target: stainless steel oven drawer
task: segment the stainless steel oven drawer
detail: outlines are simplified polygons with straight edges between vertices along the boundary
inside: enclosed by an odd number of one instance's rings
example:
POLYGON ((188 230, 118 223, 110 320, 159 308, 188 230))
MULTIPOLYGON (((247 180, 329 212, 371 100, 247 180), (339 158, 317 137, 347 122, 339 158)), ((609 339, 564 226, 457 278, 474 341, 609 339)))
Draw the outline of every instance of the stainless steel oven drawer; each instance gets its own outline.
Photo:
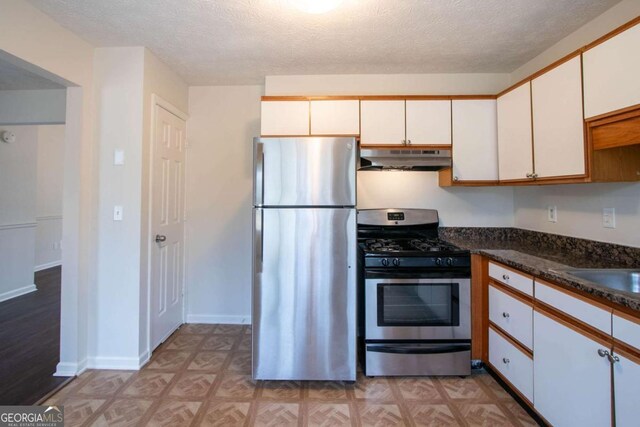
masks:
POLYGON ((366 359, 365 376, 404 376, 453 375, 457 376, 470 375, 471 371, 471 345, 467 343, 430 343, 410 344, 383 343, 379 344, 366 344, 366 359))

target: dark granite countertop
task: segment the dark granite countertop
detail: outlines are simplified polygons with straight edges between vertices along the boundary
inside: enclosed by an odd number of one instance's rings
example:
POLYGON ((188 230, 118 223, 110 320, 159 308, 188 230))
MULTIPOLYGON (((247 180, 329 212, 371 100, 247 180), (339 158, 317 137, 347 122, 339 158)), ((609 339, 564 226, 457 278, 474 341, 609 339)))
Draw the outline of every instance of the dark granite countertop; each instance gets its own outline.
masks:
POLYGON ((613 289, 561 272, 565 268, 640 268, 640 248, 636 248, 525 230, 512 228, 466 228, 450 227, 440 229, 440 237, 455 245, 532 275, 567 287, 586 292, 596 297, 602 298, 628 308, 640 311, 640 294, 613 289))

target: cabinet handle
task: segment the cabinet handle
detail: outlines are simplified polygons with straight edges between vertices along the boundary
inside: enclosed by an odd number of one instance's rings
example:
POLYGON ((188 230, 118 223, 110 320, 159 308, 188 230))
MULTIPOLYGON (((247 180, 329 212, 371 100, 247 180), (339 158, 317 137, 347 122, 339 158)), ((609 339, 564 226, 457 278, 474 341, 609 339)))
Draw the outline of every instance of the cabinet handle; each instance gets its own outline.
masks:
POLYGON ((505 357, 505 358, 502 359, 503 363, 505 364, 509 364, 510 362, 510 360, 509 359, 505 357))
POLYGON ((533 173, 532 175, 532 173, 527 173, 526 176, 528 178, 532 178, 533 173))
POLYGON ((620 358, 616 355, 611 355, 610 358, 611 363, 614 364, 620 362, 620 358))
POLYGON ((535 179, 539 176, 538 175, 537 173, 533 173, 531 176, 531 178, 535 179))
POLYGON ((407 145, 411 145, 411 140, 407 140, 407 145))
POLYGON ((504 273, 502 277, 503 279, 504 280, 509 280, 509 276, 505 274, 504 273))
POLYGON ((454 176, 453 179, 454 181, 458 181, 459 179, 459 177, 458 176, 454 176))
POLYGON ((597 352, 599 356, 604 358, 605 357, 609 358, 610 354, 608 350, 600 349, 598 349, 597 352))
POLYGON ((402 142, 402 145, 406 145, 407 144, 406 140, 403 139, 401 142, 402 142))
POLYGON ((508 318, 510 317, 509 313, 505 312, 503 312, 502 315, 504 318, 508 318))

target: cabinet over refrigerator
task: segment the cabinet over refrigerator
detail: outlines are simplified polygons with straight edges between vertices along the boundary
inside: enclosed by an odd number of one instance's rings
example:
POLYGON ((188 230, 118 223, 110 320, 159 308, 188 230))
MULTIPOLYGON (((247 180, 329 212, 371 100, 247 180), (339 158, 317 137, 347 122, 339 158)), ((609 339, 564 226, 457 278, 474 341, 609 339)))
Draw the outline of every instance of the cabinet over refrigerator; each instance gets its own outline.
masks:
POLYGON ((354 138, 342 137, 254 138, 254 166, 252 336, 252 371, 254 380, 356 380, 356 163, 357 145, 354 138))

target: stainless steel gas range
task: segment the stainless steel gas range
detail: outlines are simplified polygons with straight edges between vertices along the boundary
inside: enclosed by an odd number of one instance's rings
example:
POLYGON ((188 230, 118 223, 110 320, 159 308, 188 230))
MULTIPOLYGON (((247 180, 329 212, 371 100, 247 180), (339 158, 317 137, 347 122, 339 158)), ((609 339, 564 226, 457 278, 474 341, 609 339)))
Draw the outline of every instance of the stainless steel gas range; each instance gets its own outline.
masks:
POLYGON ((438 239, 438 213, 434 210, 412 209, 358 210, 358 237, 360 253, 359 278, 359 349, 365 376, 468 375, 471 369, 470 253, 438 239))

